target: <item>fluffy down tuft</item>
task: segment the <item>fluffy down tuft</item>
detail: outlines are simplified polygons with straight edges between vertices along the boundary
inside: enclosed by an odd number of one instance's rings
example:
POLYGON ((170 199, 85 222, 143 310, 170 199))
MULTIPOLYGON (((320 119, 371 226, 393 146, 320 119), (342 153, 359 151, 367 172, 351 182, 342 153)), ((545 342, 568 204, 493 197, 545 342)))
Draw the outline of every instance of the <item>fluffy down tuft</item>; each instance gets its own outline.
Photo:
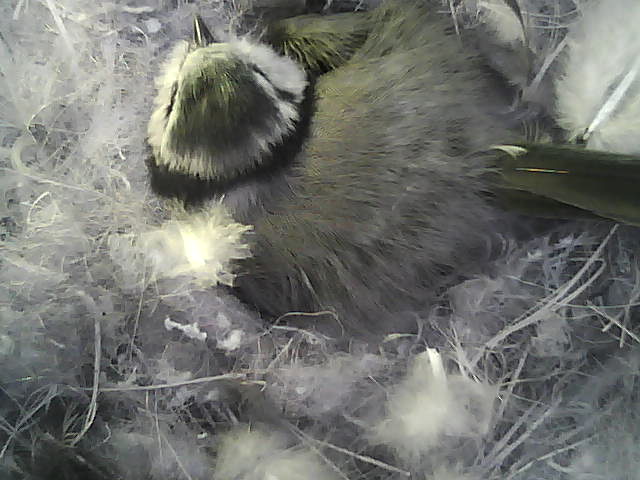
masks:
POLYGON ((302 478, 310 480, 332 480, 337 478, 322 461, 320 457, 306 449, 290 445, 285 436, 277 433, 268 433, 263 430, 256 430, 246 427, 241 427, 221 438, 214 478, 216 480, 234 479, 239 480, 260 480, 264 479, 295 480, 302 478))
POLYGON ((432 348, 414 358, 412 366, 404 380, 391 391, 386 405, 387 417, 377 426, 374 439, 395 449, 398 457, 408 460, 417 460, 455 439, 473 438, 480 439, 488 433, 495 398, 497 390, 490 386, 459 375, 448 374, 444 368, 441 355, 432 348))
POLYGON ((220 202, 214 202, 198 213, 178 214, 178 218, 166 222, 160 226, 141 233, 137 237, 133 235, 114 236, 110 238, 111 256, 124 270, 137 261, 143 268, 147 266, 151 268, 151 278, 155 280, 182 277, 186 277, 198 287, 211 286, 221 283, 231 285, 234 277, 232 261, 250 256, 248 244, 244 240, 244 236, 252 227, 234 222, 220 202))
POLYGON ((585 136, 589 148, 629 153, 640 153, 639 119, 640 115, 640 37, 637 33, 637 26, 640 22, 640 3, 633 0, 605 0, 585 3, 581 10, 582 16, 570 27, 563 65, 563 75, 556 81, 557 117, 559 124, 567 131, 570 138, 585 136))

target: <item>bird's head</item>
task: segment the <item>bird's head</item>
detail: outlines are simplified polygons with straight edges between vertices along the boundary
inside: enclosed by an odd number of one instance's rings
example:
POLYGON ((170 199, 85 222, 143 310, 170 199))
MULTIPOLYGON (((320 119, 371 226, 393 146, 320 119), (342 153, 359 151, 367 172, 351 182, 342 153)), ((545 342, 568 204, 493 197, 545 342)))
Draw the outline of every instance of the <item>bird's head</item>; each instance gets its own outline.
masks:
POLYGON ((261 165, 273 147, 284 141, 296 127, 307 82, 305 73, 294 61, 278 54, 268 46, 241 39, 218 43, 200 17, 196 16, 194 22, 194 33, 192 42, 181 41, 173 50, 158 81, 158 95, 148 128, 149 142, 152 147, 156 164, 170 171, 208 180, 229 181, 255 169, 261 165))

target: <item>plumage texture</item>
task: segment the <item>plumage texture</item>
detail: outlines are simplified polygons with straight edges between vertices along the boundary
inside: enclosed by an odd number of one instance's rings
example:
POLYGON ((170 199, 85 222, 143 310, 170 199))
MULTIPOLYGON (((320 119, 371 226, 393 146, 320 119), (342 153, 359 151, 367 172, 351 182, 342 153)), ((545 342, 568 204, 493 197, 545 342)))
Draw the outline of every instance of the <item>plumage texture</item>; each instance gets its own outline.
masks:
POLYGON ((280 53, 293 59, 314 74, 320 74, 339 67, 349 60, 366 39, 372 25, 367 15, 356 15, 350 13, 331 15, 308 15, 272 22, 268 27, 264 40, 275 47, 280 53))
MULTIPOLYGON (((160 105, 151 120, 151 131, 160 125, 163 145, 179 145, 206 154, 195 160, 186 150, 174 149, 173 154, 191 184, 212 181, 211 196, 221 197, 238 220, 255 224, 251 241, 252 256, 241 262, 235 284, 242 299, 273 319, 291 312, 332 311, 340 324, 363 330, 382 325, 412 305, 427 306, 424 290, 436 293, 447 284, 449 271, 461 276, 473 270, 473 263, 495 244, 496 214, 485 197, 492 185, 482 177, 493 165, 479 155, 493 144, 524 136, 518 129, 523 113, 507 106, 507 85, 502 84, 473 45, 473 36, 456 37, 448 19, 426 4, 390 0, 369 14, 311 15, 274 22, 265 36, 283 56, 277 56, 268 48, 243 39, 243 51, 230 43, 214 44, 191 50, 176 73, 177 93, 167 107, 169 123, 157 124, 156 117, 166 109, 160 105), (304 108, 297 96, 287 126, 297 134, 287 138, 270 110, 290 102, 278 92, 291 92, 291 86, 283 84, 284 70, 292 69, 287 54, 313 78, 304 108), (235 147, 228 139, 251 146, 257 126, 269 138, 256 161, 266 179, 254 178, 259 170, 244 158, 237 167, 228 158, 237 158, 235 147), (217 119, 221 132, 207 132, 217 119), (409 264, 402 262, 410 252, 415 260, 409 264), (299 147, 291 138, 304 138, 299 147)), ((565 178, 557 175, 503 175, 504 187, 519 194, 518 204, 539 206, 545 217, 574 212, 576 208, 618 220, 638 217, 634 196, 621 198, 618 189, 611 195, 590 201, 595 186, 614 179, 598 174, 610 169, 604 167, 573 172, 565 178)), ((530 52, 522 11, 512 2, 503 5, 520 27, 522 36, 497 35, 507 47, 530 52)), ((156 149, 152 174, 168 160, 162 149, 156 149)), ((562 153, 545 150, 550 162, 564 165, 562 153)), ((508 22, 500 21, 492 27, 499 34, 508 22)), ((533 161, 531 152, 522 158, 533 161)), ((176 168, 169 164, 168 175, 176 168)))
POLYGON ((373 26, 365 42, 348 63, 320 77, 315 86, 315 108, 308 138, 286 178, 291 191, 267 204, 267 214, 255 220, 253 256, 242 262, 236 284, 242 298, 269 315, 278 316, 291 311, 335 310, 341 322, 368 329, 383 325, 410 305, 423 304, 443 285, 450 271, 471 270, 475 259, 485 257, 494 214, 481 195, 483 191, 478 165, 469 157, 499 140, 517 137, 518 122, 509 125, 504 97, 500 96, 500 85, 491 77, 468 39, 457 38, 448 18, 441 16, 432 6, 406 2, 390 2, 375 10, 369 20, 373 26))
MULTIPOLYGON (((586 149, 574 146, 526 145, 502 146, 506 153, 500 162, 500 172, 505 188, 543 197, 549 201, 542 204, 532 197, 531 204, 542 206, 540 214, 552 217, 558 208, 551 203, 552 199, 561 202, 558 211, 568 213, 567 208, 575 207, 583 210, 584 215, 591 214, 635 225, 640 225, 640 201, 637 194, 637 183, 640 179, 640 157, 586 149)), ((580 210, 572 214, 580 216, 580 210)))
POLYGON ((612 136, 631 153, 632 141, 622 138, 629 134, 635 138, 634 107, 638 100, 636 57, 637 43, 632 32, 634 10, 630 9, 627 15, 622 13, 625 3, 589 2, 574 5, 572 1, 559 1, 549 4, 524 0, 517 2, 502 0, 480 1, 468 0, 461 5, 461 12, 473 15, 478 28, 486 34, 479 36, 481 48, 493 66, 516 87, 520 103, 525 105, 521 117, 527 133, 527 141, 544 142, 538 145, 504 146, 510 155, 495 163, 503 175, 498 192, 505 208, 513 208, 524 213, 551 218, 592 218, 596 215, 637 225, 640 213, 634 180, 640 157, 615 155, 610 152, 618 151, 612 136), (579 142, 586 147, 564 148, 543 144, 553 139, 557 142, 579 142), (605 39, 608 30, 613 31, 614 47, 605 39), (570 31, 564 37, 559 26, 570 31), (615 49, 616 55, 608 55, 609 48, 615 49), (552 35, 541 33, 550 28, 552 35), (604 64, 608 73, 601 73, 604 64), (603 144, 603 136, 610 138, 603 144))
MULTIPOLYGON (((161 132, 163 145, 178 145, 207 154, 195 160, 188 151, 174 148, 173 154, 192 183, 220 180, 219 191, 212 190, 211 196, 220 196, 238 220, 255 223, 251 257, 241 263, 236 285, 246 303, 273 318, 292 312, 330 311, 341 324, 365 330, 384 323, 412 305, 428 306, 423 290, 437 291, 451 282, 447 272, 472 272, 474 259, 483 257, 482 246, 491 248, 495 214, 484 195, 494 186, 481 177, 493 165, 478 154, 496 143, 518 137, 519 112, 509 108, 505 100, 507 89, 489 70, 485 59, 474 49, 472 35, 457 38, 446 19, 422 3, 389 1, 369 14, 310 15, 272 23, 265 36, 283 56, 279 57, 268 48, 243 40, 243 51, 227 42, 191 49, 175 75, 176 94, 166 109, 168 122, 161 132), (315 79, 306 93, 313 106, 297 109, 279 92, 292 92, 282 80, 289 65, 288 54, 315 79), (228 139, 251 146, 257 126, 269 138, 255 163, 271 176, 260 182, 245 158, 237 167, 228 160, 238 153, 228 139), (292 145, 271 110, 282 111, 281 105, 291 105, 288 128, 306 136, 298 152, 294 143, 289 159, 279 151, 292 145), (415 256, 411 265, 402 264, 409 251, 415 256), (351 270, 371 272, 353 277, 351 270), (208 129, 217 122, 219 132, 208 129)), ((640 218, 634 194, 621 197, 622 186, 593 195, 598 185, 616 182, 617 176, 607 177, 609 163, 593 166, 580 151, 545 149, 550 164, 542 172, 530 147, 519 169, 503 169, 503 186, 519 194, 517 206, 533 204, 547 217, 574 212, 576 208, 618 220, 640 218), (581 158, 566 176, 552 174, 554 162, 565 170, 568 151, 581 158)), ((521 37, 498 35, 507 47, 529 51, 524 18, 518 5, 511 2, 503 4, 520 27, 521 37)), ((151 173, 168 160, 161 147, 151 173)), ((506 21, 493 25, 499 35, 506 21)), ((151 127, 155 128, 159 107, 152 118, 151 127)))

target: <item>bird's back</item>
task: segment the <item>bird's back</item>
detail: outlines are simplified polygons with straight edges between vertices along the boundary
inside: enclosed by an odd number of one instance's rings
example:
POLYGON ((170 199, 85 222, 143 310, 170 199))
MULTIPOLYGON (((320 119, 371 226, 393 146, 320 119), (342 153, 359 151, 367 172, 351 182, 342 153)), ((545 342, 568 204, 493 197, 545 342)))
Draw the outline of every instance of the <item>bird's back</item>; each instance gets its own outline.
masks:
POLYGON ((462 271, 484 255, 494 220, 493 210, 483 200, 478 166, 470 156, 494 143, 511 140, 515 133, 506 114, 508 96, 467 39, 457 36, 451 19, 436 10, 435 2, 418 5, 412 2, 387 2, 370 15, 371 27, 366 41, 348 63, 319 77, 315 89, 316 100, 310 135, 289 178, 292 193, 270 207, 270 212, 256 222, 254 256, 242 269, 252 275, 241 275, 237 283, 242 294, 265 312, 278 316, 289 311, 333 309, 340 315, 341 321, 358 325, 389 321, 390 317, 425 303, 444 282, 451 271, 462 271))

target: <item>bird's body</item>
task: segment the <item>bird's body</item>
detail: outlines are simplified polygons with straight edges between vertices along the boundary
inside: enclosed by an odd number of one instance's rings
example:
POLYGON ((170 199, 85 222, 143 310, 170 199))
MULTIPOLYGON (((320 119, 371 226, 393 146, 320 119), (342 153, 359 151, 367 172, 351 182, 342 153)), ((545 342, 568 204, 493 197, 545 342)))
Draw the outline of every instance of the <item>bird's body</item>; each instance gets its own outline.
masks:
POLYGON ((245 262, 237 284, 242 296, 273 315, 294 311, 336 310, 345 322, 360 322, 370 328, 375 322, 388 323, 390 316, 423 304, 443 285, 450 271, 460 272, 483 257, 497 218, 483 196, 483 184, 470 155, 513 137, 517 124, 509 125, 507 99, 473 47, 457 37, 449 17, 440 15, 433 6, 391 3, 374 12, 373 27, 366 41, 347 63, 319 77, 315 89, 315 109, 308 138, 286 178, 291 191, 272 202, 269 213, 255 220, 254 256, 245 262))
MULTIPOLYGON (((301 105, 295 133, 283 140, 293 144, 288 158, 271 159, 273 168, 260 168, 260 174, 248 174, 222 187, 223 182, 190 179, 204 190, 223 197, 238 220, 253 222, 252 257, 241 263, 236 285, 241 297, 265 313, 276 316, 292 311, 334 310, 344 322, 370 325, 425 303, 451 271, 458 271, 481 257, 496 217, 482 195, 484 187, 469 155, 514 137, 515 121, 510 125, 506 114, 509 98, 470 43, 457 36, 450 19, 437 12, 434 3, 388 2, 370 14, 357 14, 348 31, 368 30, 352 40, 358 46, 340 57, 327 73, 312 77, 313 85, 306 90, 308 104, 301 105)), ((322 17, 306 17, 301 22, 324 21, 322 17)), ((187 192, 197 191, 192 184, 187 192)))
MULTIPOLYGON (((277 52, 249 43, 241 46, 204 46, 209 52, 243 51, 243 57, 221 54, 224 62, 242 66, 234 80, 239 91, 248 71, 266 98, 272 98, 273 106, 250 102, 255 90, 244 90, 238 109, 231 112, 203 106, 197 97, 180 94, 193 70, 185 67, 194 54, 186 52, 172 60, 180 72, 169 103, 170 84, 163 83, 156 112, 150 125, 150 141, 156 157, 151 163, 152 182, 158 192, 183 198, 188 204, 221 197, 238 220, 253 224, 252 257, 239 263, 236 287, 241 298, 273 318, 291 311, 313 312, 328 309, 337 313, 341 321, 365 330, 423 306, 447 280, 450 272, 465 273, 485 254, 503 215, 488 200, 485 175, 491 165, 477 155, 493 145, 522 139, 518 115, 508 107, 512 99, 501 79, 487 67, 487 63, 473 45, 473 39, 457 34, 450 17, 438 13, 437 2, 388 1, 369 14, 342 14, 334 17, 310 16, 287 19, 267 32, 266 39, 277 52), (183 122, 192 112, 183 109, 176 113, 168 105, 178 104, 180 108, 196 97, 197 127, 172 134, 169 126, 179 114, 183 122), (205 156, 194 161, 185 151, 205 151, 205 156), (287 119, 273 110, 285 101, 287 119), (214 133, 218 125, 226 129, 223 142, 214 133), (297 72, 307 69, 309 84, 297 72), (171 141, 187 145, 171 149, 171 141)), ((201 65, 194 70, 199 75, 207 68, 201 65)))

